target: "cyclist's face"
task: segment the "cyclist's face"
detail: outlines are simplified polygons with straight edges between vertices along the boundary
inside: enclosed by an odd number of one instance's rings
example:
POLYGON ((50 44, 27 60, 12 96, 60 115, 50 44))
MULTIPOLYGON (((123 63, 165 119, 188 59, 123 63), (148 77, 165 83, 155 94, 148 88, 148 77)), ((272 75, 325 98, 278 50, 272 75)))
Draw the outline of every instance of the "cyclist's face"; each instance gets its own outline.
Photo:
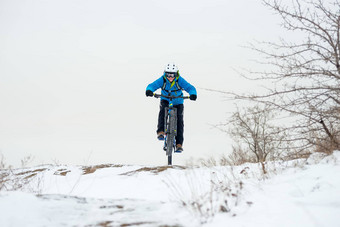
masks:
POLYGON ((168 79, 171 83, 175 78, 175 73, 166 73, 167 80, 168 79))
POLYGON ((167 77, 167 79, 171 82, 176 78, 173 77, 167 77))

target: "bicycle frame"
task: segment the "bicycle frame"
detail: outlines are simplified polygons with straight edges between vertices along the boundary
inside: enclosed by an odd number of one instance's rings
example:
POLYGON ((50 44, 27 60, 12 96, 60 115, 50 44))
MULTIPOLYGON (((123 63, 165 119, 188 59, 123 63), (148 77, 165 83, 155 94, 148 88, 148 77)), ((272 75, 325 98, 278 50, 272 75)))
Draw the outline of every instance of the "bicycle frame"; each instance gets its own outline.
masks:
POLYGON ((169 99, 169 104, 165 111, 166 111, 165 118, 165 138, 163 150, 165 150, 168 158, 168 165, 172 165, 172 154, 174 150, 175 152, 176 146, 176 140, 175 138, 177 134, 177 110, 173 105, 173 99, 180 98, 184 99, 188 99, 190 97, 188 96, 167 96, 160 94, 154 94, 154 97, 157 98, 163 97, 169 99))

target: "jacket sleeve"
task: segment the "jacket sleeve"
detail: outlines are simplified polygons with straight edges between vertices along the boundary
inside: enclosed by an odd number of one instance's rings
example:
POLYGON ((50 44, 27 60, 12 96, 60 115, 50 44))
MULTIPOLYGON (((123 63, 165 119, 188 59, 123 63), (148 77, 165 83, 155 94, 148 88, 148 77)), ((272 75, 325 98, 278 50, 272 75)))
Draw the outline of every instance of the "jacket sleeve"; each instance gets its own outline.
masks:
POLYGON ((146 90, 152 90, 150 91, 154 92, 158 89, 162 87, 164 82, 163 76, 161 77, 160 78, 156 80, 152 83, 147 86, 146 90))
POLYGON ((180 77, 178 81, 180 87, 184 89, 188 94, 189 92, 189 95, 197 95, 197 93, 196 88, 185 80, 184 78, 180 77))

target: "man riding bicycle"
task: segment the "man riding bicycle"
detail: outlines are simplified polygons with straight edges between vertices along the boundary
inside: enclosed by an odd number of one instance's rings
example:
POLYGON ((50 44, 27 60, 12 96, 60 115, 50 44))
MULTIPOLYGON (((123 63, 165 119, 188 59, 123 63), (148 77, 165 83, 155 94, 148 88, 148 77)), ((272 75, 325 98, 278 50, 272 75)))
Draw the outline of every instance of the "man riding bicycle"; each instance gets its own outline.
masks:
MULTIPOLYGON (((163 75, 152 83, 147 86, 146 91, 146 96, 152 97, 155 91, 160 88, 162 89, 162 95, 169 96, 178 96, 183 97, 183 93, 182 90, 185 90, 190 96, 190 100, 197 100, 197 93, 195 87, 193 86, 180 76, 178 68, 174 63, 170 63, 166 65, 163 75)), ((173 104, 176 109, 177 107, 177 125, 176 148, 176 152, 179 153, 183 151, 183 147, 182 147, 184 139, 183 135, 184 129, 183 113, 184 107, 183 103, 184 103, 183 99, 177 98, 173 100, 173 104)), ((169 104, 169 99, 167 98, 161 97, 160 105, 160 109, 158 117, 157 136, 158 140, 164 140, 164 127, 165 109, 169 104)))

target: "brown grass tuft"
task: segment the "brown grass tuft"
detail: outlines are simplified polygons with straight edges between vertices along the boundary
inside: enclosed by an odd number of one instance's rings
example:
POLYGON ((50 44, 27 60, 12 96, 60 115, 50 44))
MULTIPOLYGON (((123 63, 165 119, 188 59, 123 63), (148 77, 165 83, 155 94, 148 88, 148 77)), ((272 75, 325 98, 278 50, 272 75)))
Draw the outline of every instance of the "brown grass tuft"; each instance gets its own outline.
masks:
POLYGON ((145 167, 132 171, 130 171, 125 173, 119 174, 121 175, 125 175, 130 176, 138 173, 145 172, 150 172, 154 174, 157 174, 161 172, 165 171, 169 169, 186 169, 186 167, 180 166, 160 166, 156 167, 145 167))
POLYGON ((84 176, 86 174, 90 174, 95 172, 96 170, 106 168, 118 168, 123 167, 123 165, 107 164, 100 164, 102 165, 98 165, 83 167, 83 172, 84 176))

